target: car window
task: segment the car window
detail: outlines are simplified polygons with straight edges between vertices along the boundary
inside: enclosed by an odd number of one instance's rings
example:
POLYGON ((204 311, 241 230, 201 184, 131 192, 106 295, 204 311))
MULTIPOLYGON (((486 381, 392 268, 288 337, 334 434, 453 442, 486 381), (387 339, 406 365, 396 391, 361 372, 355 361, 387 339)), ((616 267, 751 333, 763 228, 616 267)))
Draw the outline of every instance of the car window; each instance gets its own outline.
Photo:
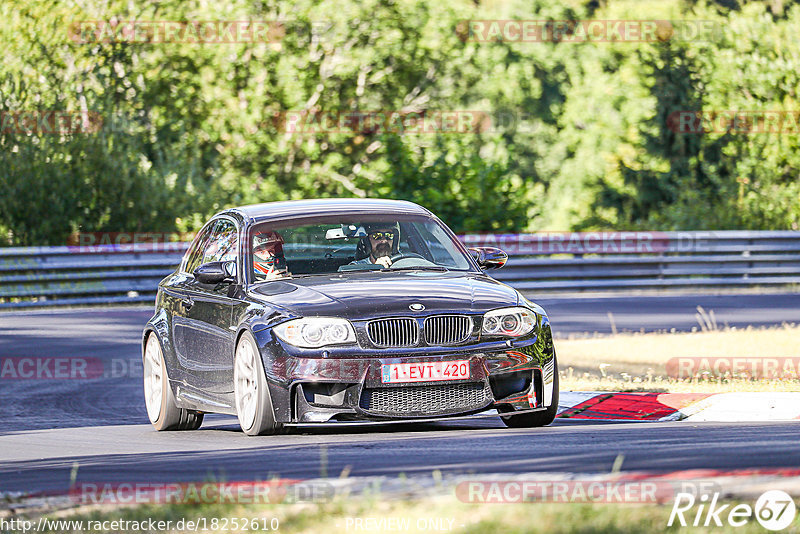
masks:
POLYGON ((234 223, 227 219, 220 219, 216 223, 212 234, 205 248, 201 264, 219 261, 235 261, 236 257, 238 240, 237 229, 234 223))
POLYGON ((328 231, 341 228, 337 225, 309 225, 289 229, 283 232, 285 241, 285 249, 289 257, 293 259, 305 258, 310 259, 323 256, 345 258, 352 256, 355 252, 358 239, 336 239, 330 240, 326 238, 328 231))
MULTIPOLYGON (((468 259, 459 249, 443 226, 434 219, 422 216, 405 216, 397 219, 375 216, 358 219, 324 216, 314 220, 305 219, 297 223, 285 222, 259 225, 254 228, 254 233, 268 234, 281 245, 280 253, 287 269, 282 276, 289 276, 337 273, 381 269, 382 265, 376 262, 377 258, 388 257, 393 268, 434 268, 452 270, 470 270, 471 266, 468 259), (372 242, 384 248, 377 254, 378 249, 371 250, 372 242), (377 243, 382 238, 384 245, 377 243)), ((254 271, 254 278, 260 280, 258 273, 254 271)))
POLYGON ((417 224, 412 227, 413 231, 418 232, 422 242, 430 255, 434 264, 456 269, 464 269, 469 267, 462 255, 458 253, 454 244, 445 232, 440 225, 436 224, 432 221, 427 221, 423 224, 417 224))
POLYGON ((184 257, 184 272, 192 273, 201 263, 204 251, 216 224, 211 224, 201 231, 190 246, 184 257))

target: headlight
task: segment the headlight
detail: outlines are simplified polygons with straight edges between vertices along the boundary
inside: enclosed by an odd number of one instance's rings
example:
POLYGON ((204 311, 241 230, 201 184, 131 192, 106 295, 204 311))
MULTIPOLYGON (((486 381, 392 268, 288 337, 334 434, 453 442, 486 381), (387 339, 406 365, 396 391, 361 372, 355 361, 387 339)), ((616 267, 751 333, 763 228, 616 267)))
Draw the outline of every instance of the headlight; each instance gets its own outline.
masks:
POLYGON ((280 339, 295 346, 305 348, 316 348, 328 345, 351 343, 356 341, 355 332, 348 320, 336 318, 301 318, 278 325, 273 330, 280 339))
POLYGON ((488 312, 484 315, 482 330, 482 336, 518 337, 529 333, 535 328, 537 320, 535 312, 523 307, 514 307, 495 310, 488 312))

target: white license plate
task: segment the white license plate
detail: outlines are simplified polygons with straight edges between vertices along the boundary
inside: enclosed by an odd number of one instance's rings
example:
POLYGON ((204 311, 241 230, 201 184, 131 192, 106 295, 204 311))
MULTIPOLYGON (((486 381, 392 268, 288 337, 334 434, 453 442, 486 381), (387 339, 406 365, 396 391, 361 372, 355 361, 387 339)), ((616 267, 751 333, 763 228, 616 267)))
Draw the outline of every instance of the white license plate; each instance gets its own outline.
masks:
POLYGON ((460 380, 470 378, 470 367, 468 359, 458 361, 383 364, 381 369, 382 383, 415 382, 451 380, 460 380))

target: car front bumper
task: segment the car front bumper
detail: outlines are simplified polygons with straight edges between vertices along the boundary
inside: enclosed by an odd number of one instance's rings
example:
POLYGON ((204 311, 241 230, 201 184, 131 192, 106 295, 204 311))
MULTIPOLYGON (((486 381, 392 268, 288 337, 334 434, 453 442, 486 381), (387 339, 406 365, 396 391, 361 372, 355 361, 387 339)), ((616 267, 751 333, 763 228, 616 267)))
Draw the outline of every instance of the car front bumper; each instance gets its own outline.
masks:
POLYGON ((276 420, 286 424, 306 424, 344 422, 359 423, 373 422, 422 421, 479 416, 492 409, 512 414, 545 410, 553 403, 554 352, 549 323, 544 316, 535 335, 523 341, 494 341, 456 347, 431 347, 374 351, 359 349, 291 352, 268 331, 259 332, 256 338, 262 353, 276 420), (387 364, 443 362, 467 359, 470 369, 470 379, 396 384, 382 382, 382 366, 387 364))

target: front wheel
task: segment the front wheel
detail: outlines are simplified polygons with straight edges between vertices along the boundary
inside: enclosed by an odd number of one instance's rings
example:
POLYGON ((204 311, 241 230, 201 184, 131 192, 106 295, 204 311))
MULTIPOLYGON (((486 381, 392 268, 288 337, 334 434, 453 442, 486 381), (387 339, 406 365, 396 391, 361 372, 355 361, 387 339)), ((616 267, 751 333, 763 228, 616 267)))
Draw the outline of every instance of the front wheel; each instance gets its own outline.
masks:
POLYGON ((146 409, 150 420, 157 431, 176 430, 196 430, 201 426, 204 414, 199 412, 178 408, 176 404, 174 395, 170 386, 165 362, 160 344, 155 333, 151 333, 148 337, 145 345, 144 358, 144 390, 146 409))
POLYGON ((551 404, 546 410, 542 411, 501 418, 503 422, 507 427, 516 428, 528 428, 546 426, 553 422, 558 412, 559 392, 559 383, 558 366, 554 354, 553 369, 553 395, 551 404))
POLYGON ((242 335, 237 346, 235 357, 234 376, 235 402, 240 425, 245 434, 252 436, 276 433, 283 429, 281 423, 276 422, 263 365, 254 338, 247 332, 242 335))

